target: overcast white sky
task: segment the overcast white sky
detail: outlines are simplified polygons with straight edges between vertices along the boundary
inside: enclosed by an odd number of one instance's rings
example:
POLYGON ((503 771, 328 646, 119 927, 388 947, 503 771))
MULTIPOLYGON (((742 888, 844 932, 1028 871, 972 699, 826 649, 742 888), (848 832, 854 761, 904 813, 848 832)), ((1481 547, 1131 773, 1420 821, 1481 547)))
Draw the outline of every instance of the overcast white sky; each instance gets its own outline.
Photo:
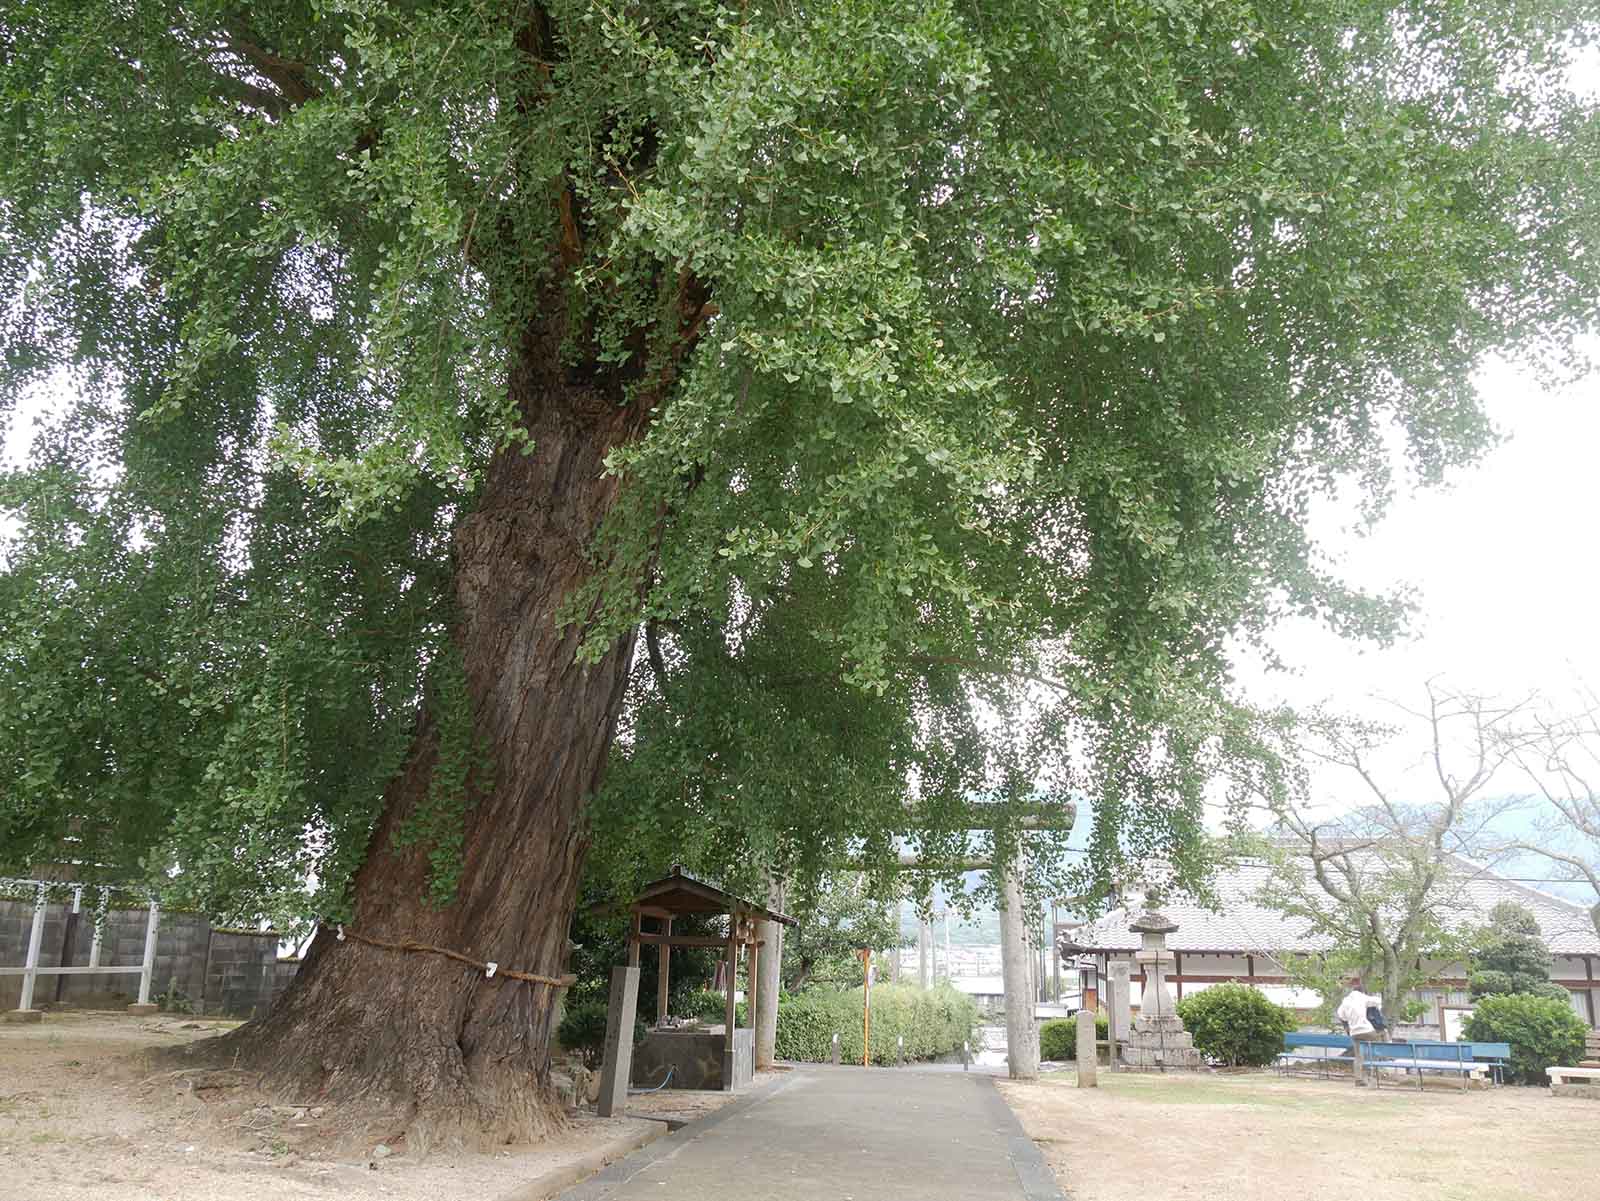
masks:
POLYGON ((1365 708, 1372 693, 1415 694, 1421 681, 1440 674, 1458 686, 1508 695, 1533 689, 1564 692, 1580 677, 1600 684, 1600 640, 1594 636, 1600 561, 1594 497, 1600 465, 1600 415, 1594 378, 1549 391, 1514 363, 1496 362, 1480 373, 1479 382, 1489 414, 1507 440, 1445 488, 1400 494, 1376 530, 1364 537, 1355 532, 1355 513, 1326 508, 1313 526, 1317 537, 1338 555, 1348 581, 1378 590, 1409 583, 1419 591, 1412 637, 1386 650, 1352 646, 1304 621, 1285 624, 1274 641, 1279 652, 1301 670, 1294 676, 1241 673, 1253 694, 1301 703, 1324 700, 1365 708))
POLYGON ((1594 494, 1600 469, 1600 405, 1596 405, 1597 378, 1548 389, 1516 363, 1495 362, 1480 372, 1479 383, 1487 409, 1506 440, 1442 489, 1401 492, 1376 530, 1360 535, 1354 510, 1328 506, 1318 515, 1312 532, 1337 557, 1349 582, 1376 590, 1415 587, 1418 608, 1409 637, 1385 649, 1344 642, 1308 621, 1286 622, 1272 642, 1294 673, 1267 673, 1255 660, 1242 663, 1239 678, 1251 698, 1303 706, 1318 703, 1366 716, 1393 720, 1399 714, 1387 699, 1420 705, 1422 684, 1431 678, 1457 688, 1514 699, 1535 691, 1563 703, 1581 682, 1600 687, 1600 639, 1596 635, 1596 602, 1600 595, 1600 555, 1594 494))
MULTIPOLYGON (((1307 621, 1285 623, 1272 643, 1295 671, 1267 674, 1256 661, 1242 664, 1238 680, 1254 700, 1318 705, 1385 721, 1407 721, 1392 701, 1420 708, 1426 680, 1511 701, 1539 693, 1552 709, 1571 708, 1579 685, 1600 689, 1600 638, 1597 634, 1597 604, 1600 600, 1600 510, 1594 499, 1600 476, 1600 375, 1549 389, 1516 363, 1495 362, 1477 379, 1486 408, 1505 439, 1476 466, 1459 473, 1447 488, 1400 493, 1382 522, 1366 536, 1355 533, 1356 513, 1329 506, 1319 515, 1312 532, 1341 560, 1348 582, 1383 591, 1403 584, 1416 588, 1417 611, 1409 637, 1385 649, 1343 642, 1307 621)), ((1401 800, 1427 802, 1441 797, 1426 755, 1425 728, 1412 721, 1409 732, 1374 760, 1385 785, 1401 800)), ((1356 775, 1329 767, 1313 777, 1313 798, 1328 812, 1371 800, 1356 775)), ((1497 869, 1574 900, 1593 901, 1585 887, 1551 883, 1548 862, 1523 855, 1500 863, 1497 869)), ((1501 816, 1494 828, 1506 834, 1531 836, 1543 807, 1531 805, 1501 816)), ((1506 768, 1485 791, 1486 798, 1527 795, 1527 780, 1506 768)))

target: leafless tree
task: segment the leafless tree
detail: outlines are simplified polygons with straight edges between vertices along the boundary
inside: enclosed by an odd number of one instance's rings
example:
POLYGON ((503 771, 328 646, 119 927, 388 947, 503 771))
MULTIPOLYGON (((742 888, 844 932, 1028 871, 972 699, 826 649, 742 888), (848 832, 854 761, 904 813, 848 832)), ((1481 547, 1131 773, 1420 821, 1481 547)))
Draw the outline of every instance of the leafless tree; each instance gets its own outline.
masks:
POLYGON ((1506 849, 1541 855, 1563 879, 1592 889, 1595 899, 1588 912, 1596 933, 1600 935, 1600 699, 1591 691, 1584 692, 1578 713, 1557 717, 1533 714, 1520 734, 1510 741, 1510 753, 1543 802, 1537 837, 1504 844, 1506 849))
POLYGON ((1482 868, 1462 855, 1482 845, 1484 828, 1516 801, 1487 799, 1486 791, 1521 745, 1511 732, 1524 705, 1503 705, 1431 682, 1424 685, 1425 703, 1419 710, 1397 705, 1402 721, 1380 725, 1319 714, 1303 725, 1297 746, 1298 784, 1269 804, 1275 822, 1265 847, 1277 870, 1264 898, 1289 915, 1302 918, 1382 993, 1386 1013, 1398 1013, 1405 994, 1426 976, 1425 960, 1453 956, 1460 919, 1454 915, 1463 885, 1482 868), (1384 749, 1415 736, 1426 745, 1430 800, 1403 796, 1380 763, 1384 749), (1320 816, 1310 802, 1308 782, 1312 764, 1339 769, 1359 787, 1359 800, 1349 807, 1320 816))

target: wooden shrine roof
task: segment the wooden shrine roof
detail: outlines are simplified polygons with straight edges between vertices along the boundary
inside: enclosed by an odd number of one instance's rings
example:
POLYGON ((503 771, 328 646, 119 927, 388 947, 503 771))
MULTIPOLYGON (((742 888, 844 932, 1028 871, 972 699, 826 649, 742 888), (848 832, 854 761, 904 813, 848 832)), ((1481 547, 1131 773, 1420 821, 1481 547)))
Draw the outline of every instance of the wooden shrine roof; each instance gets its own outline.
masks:
POLYGON ((676 864, 671 873, 644 886, 630 907, 635 911, 661 916, 684 914, 735 914, 760 920, 771 920, 790 927, 799 925, 795 919, 759 904, 739 897, 685 874, 676 864))

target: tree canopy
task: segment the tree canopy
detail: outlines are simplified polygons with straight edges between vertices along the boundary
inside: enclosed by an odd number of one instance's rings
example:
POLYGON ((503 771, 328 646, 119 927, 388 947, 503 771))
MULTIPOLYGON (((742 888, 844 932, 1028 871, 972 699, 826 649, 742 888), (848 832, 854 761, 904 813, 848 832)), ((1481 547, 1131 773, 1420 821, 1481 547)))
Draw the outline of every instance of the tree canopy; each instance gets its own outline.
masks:
MULTIPOLYGON (((1109 880, 1122 857, 1160 848, 1183 864, 1209 780, 1259 770, 1258 744, 1230 683, 1229 638, 1258 637, 1283 613, 1314 614, 1352 636, 1385 636, 1399 609, 1345 588, 1304 529, 1315 499, 1353 481, 1381 506, 1394 435, 1425 482, 1469 460, 1491 440, 1470 379, 1485 354, 1530 348, 1557 361, 1595 312, 1596 120, 1564 72, 1590 36, 1593 6, 1563 3, 821 1, 812 3, 268 0, 253 4, 13 0, 0 15, 0 405, 58 396, 25 465, 0 475, 0 505, 16 518, 0 581, 0 855, 10 862, 73 853, 108 872, 144 871, 214 912, 289 918, 339 913, 422 704, 438 716, 439 772, 396 836, 428 851, 438 902, 449 900, 476 765, 475 696, 452 652, 452 543, 495 461, 537 451, 518 383, 551 328, 568 379, 604 386, 641 419, 605 456, 618 496, 596 528, 570 528, 594 569, 563 608, 593 660, 641 625, 648 634, 594 824, 721 863, 816 875, 848 853, 888 869, 898 837, 955 863, 969 849, 972 796, 1093 795, 1096 826, 1081 888, 1109 880)), ((991 836, 1001 853, 1050 840, 1006 806, 991 836)))

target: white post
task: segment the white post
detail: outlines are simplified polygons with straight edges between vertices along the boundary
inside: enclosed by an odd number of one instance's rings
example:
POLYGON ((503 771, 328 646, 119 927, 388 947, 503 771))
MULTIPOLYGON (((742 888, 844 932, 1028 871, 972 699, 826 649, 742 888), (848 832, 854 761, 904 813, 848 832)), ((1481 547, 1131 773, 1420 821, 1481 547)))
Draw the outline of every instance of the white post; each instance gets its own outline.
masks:
POLYGON ((88 964, 91 968, 100 966, 102 942, 108 904, 108 891, 102 887, 96 908, 94 926, 88 964))
POLYGON ((40 885, 36 890, 35 902, 25 963, 25 972, 22 979, 22 986, 18 1009, 19 1013, 33 1011, 33 1001, 38 963, 42 941, 45 909, 47 894, 44 886, 40 885))
POLYGON ((150 1001, 151 986, 154 970, 159 922, 159 904, 153 896, 150 901, 139 989, 138 1000, 134 1005, 129 1006, 129 1012, 136 1014, 148 1014, 156 1012, 157 1007, 150 1001))

